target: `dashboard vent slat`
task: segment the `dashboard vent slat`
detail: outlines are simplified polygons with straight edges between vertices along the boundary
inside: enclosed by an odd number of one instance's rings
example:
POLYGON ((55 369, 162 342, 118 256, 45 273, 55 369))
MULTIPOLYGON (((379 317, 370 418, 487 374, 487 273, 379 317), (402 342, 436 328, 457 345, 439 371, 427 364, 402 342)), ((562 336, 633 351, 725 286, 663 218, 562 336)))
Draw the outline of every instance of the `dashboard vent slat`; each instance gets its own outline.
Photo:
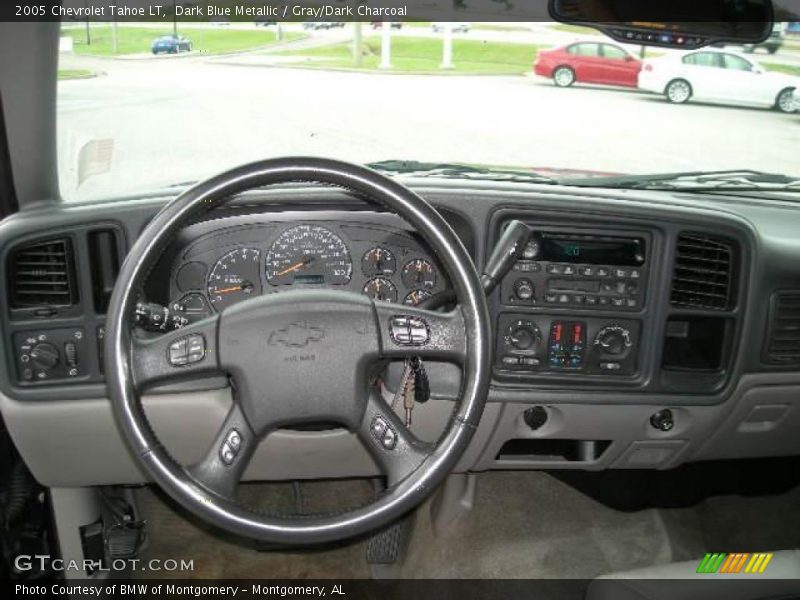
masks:
POLYGON ((766 358, 768 362, 779 364, 800 364, 800 292, 779 293, 773 298, 769 332, 766 349, 766 358))
POLYGON ((43 307, 70 306, 76 303, 77 299, 74 271, 74 256, 70 238, 62 238, 30 244, 16 249, 11 254, 9 268, 9 288, 11 292, 11 307, 17 309, 43 307))
POLYGON ((718 310, 726 310, 731 308, 735 258, 733 243, 722 238, 698 233, 683 232, 678 236, 670 300, 673 306, 718 310))

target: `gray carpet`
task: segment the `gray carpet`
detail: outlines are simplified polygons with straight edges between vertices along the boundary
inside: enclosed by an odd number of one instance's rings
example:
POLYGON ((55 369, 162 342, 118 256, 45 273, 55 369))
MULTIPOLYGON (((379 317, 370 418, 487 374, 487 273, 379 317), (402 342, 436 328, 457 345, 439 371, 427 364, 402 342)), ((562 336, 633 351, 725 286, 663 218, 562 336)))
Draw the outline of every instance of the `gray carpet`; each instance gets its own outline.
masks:
MULTIPOLYGON (((605 573, 701 557, 708 550, 736 551, 769 550, 800 547, 800 488, 779 496, 758 497, 718 496, 686 509, 651 509, 628 513, 610 509, 542 472, 492 472, 479 474, 474 508, 437 536, 432 531, 429 502, 420 508, 406 561, 396 574, 409 578, 591 578, 605 573)), ((139 506, 148 523, 151 539, 144 558, 194 559, 195 572, 182 574, 188 577, 363 578, 371 576, 365 560, 366 541, 360 540, 309 551, 261 551, 240 540, 231 539, 196 522, 149 489, 139 492, 139 506)), ((241 485, 240 500, 267 512, 323 512, 365 502, 374 492, 371 481, 355 480, 286 484, 241 485)))

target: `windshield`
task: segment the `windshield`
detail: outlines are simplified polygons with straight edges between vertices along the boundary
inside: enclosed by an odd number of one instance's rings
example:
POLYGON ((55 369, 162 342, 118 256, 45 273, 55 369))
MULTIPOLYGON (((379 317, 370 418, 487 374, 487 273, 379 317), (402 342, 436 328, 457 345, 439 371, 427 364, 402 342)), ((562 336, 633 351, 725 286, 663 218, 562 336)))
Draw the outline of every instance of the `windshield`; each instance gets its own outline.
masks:
MULTIPOLYGON (((646 174, 746 170, 800 177, 800 99, 793 91, 800 82, 800 34, 796 23, 782 23, 761 46, 716 47, 687 52, 616 43, 595 30, 555 23, 283 23, 257 19, 248 23, 64 23, 61 30, 58 101, 58 146, 61 192, 66 200, 96 199, 143 193, 200 180, 235 165, 266 158, 291 155, 325 156, 359 163, 461 165, 471 168, 446 170, 447 176, 476 176, 485 168, 542 175, 534 181, 606 178, 646 174)), ((417 173, 425 169, 385 169, 417 173)))

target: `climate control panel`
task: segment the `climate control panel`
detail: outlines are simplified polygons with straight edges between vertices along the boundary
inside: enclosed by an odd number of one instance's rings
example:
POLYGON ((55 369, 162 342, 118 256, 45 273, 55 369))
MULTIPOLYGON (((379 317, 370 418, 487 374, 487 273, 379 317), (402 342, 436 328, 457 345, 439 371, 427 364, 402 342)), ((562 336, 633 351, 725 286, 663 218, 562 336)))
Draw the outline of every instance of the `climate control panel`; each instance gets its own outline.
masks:
POLYGON ((635 374, 637 370, 638 344, 640 333, 640 321, 625 319, 595 318, 565 318, 553 315, 538 315, 503 313, 498 317, 497 330, 496 367, 500 370, 523 373, 528 372, 573 372, 577 373, 628 376, 635 374))

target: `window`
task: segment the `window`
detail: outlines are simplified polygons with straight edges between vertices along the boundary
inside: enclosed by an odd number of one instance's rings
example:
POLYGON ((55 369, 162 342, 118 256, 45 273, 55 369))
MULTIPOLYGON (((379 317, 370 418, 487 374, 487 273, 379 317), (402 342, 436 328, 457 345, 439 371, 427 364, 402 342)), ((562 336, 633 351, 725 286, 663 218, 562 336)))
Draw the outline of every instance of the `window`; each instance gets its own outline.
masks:
POLYGON ((682 63, 691 65, 709 67, 718 67, 719 65, 716 53, 700 52, 685 56, 682 63))
POLYGON ((748 61, 738 56, 730 54, 725 54, 723 57, 724 68, 729 69, 743 71, 753 71, 753 65, 748 61))
POLYGON ((625 60, 629 56, 627 52, 620 48, 619 47, 607 44, 604 44, 602 47, 603 56, 607 58, 619 60, 625 60))
POLYGON ((568 50, 569 53, 579 56, 592 57, 597 57, 600 55, 599 48, 599 44, 591 43, 580 43, 569 47, 568 50))

